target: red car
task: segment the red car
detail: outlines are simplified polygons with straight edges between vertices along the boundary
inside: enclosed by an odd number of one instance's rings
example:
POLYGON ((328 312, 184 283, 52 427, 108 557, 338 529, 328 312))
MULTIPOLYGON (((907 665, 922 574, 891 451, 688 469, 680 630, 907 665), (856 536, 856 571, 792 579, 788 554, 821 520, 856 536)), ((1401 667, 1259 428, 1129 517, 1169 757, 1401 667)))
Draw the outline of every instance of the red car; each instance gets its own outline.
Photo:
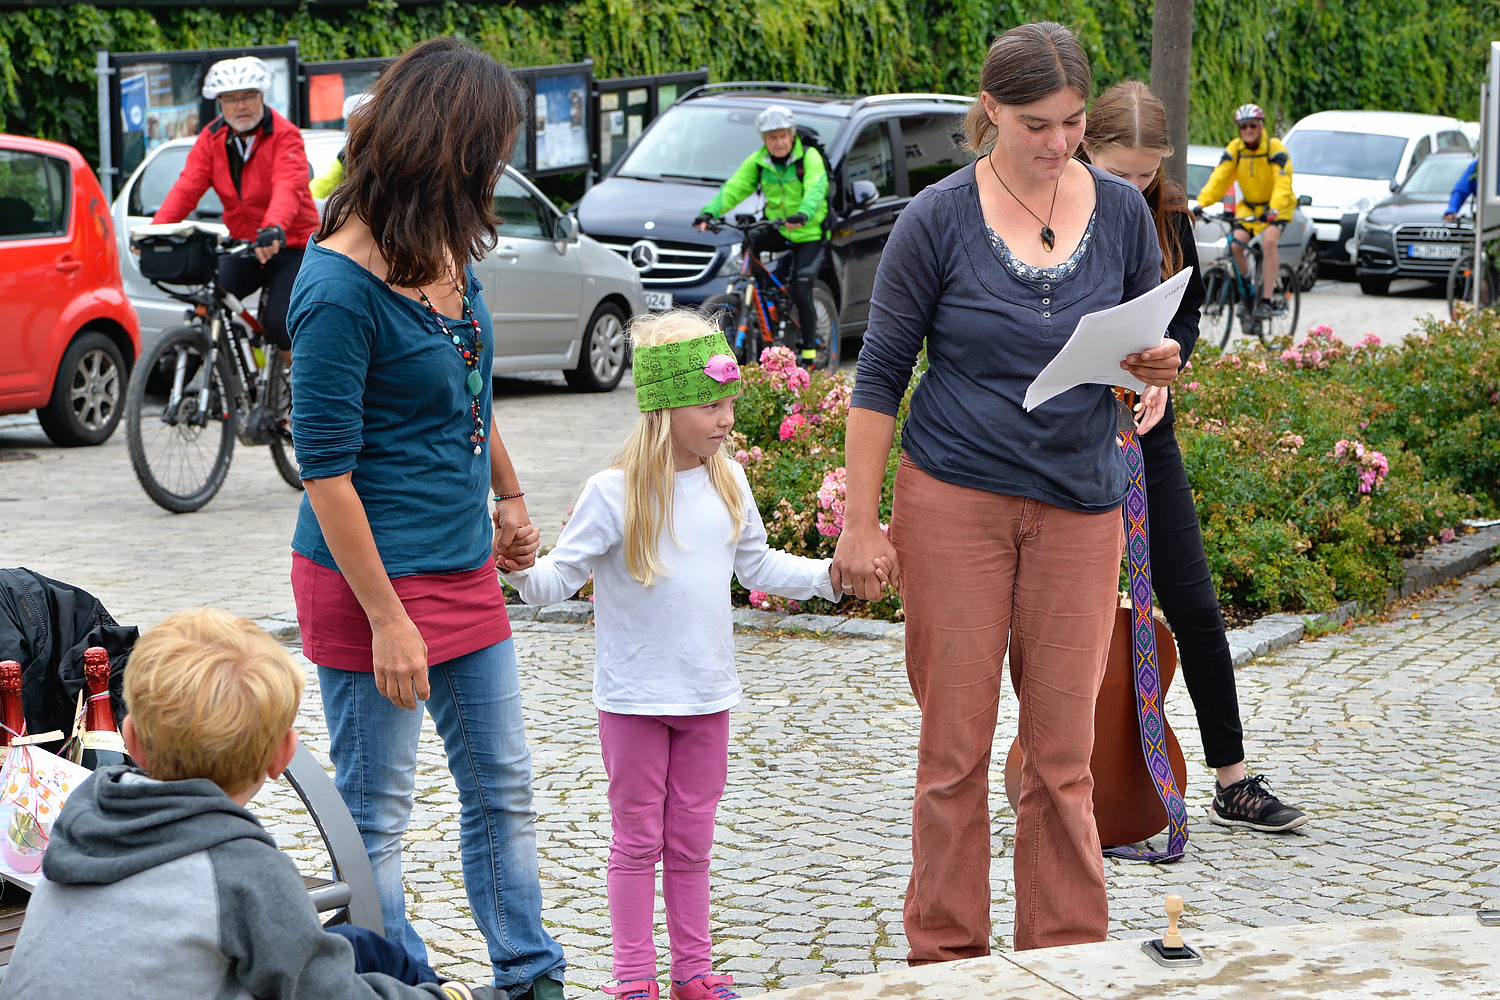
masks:
POLYGON ((117 245, 108 204, 88 162, 71 146, 50 141, 0 134, 0 414, 37 410, 43 431, 60 446, 95 445, 106 440, 120 421, 128 375, 140 352, 139 321, 123 290, 117 245))

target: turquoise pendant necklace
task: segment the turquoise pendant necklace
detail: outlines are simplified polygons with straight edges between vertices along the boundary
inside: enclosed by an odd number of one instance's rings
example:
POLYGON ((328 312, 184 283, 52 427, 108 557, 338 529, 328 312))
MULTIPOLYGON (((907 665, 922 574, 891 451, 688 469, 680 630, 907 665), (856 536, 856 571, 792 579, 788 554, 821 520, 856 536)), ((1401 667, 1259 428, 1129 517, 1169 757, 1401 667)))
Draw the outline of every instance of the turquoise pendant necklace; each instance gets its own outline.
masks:
POLYGON ((461 288, 455 281, 455 290, 460 292, 464 315, 472 331, 472 342, 466 346, 461 336, 450 328, 420 286, 417 290, 423 304, 428 308, 441 335, 450 338, 468 368, 465 386, 471 398, 470 404, 474 430, 469 439, 473 444, 473 454, 480 455, 486 435, 479 398, 485 382, 484 375, 478 370, 482 355, 481 328, 473 311, 465 287, 461 288))

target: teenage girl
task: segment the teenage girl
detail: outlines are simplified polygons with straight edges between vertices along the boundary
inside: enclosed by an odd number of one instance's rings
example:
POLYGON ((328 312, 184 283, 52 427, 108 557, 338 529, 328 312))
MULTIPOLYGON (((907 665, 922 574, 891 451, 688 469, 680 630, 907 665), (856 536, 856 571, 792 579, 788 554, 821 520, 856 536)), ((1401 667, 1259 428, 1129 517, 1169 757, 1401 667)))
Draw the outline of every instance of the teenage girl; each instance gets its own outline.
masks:
POLYGON ((596 632, 594 694, 612 821, 607 877, 615 982, 602 990, 622 1000, 659 1000, 653 927, 657 862, 663 863, 662 885, 671 951, 671 1000, 725 1000, 736 997, 731 976, 714 974, 711 963, 709 865, 716 808, 726 785, 730 710, 741 698, 734 662, 729 583, 732 575, 744 586, 799 599, 816 595, 836 601, 827 559, 810 559, 772 549, 742 467, 724 454, 722 445, 733 424, 740 373, 725 337, 695 313, 678 311, 643 318, 632 327, 634 377, 641 418, 613 466, 589 479, 555 548, 530 569, 503 574, 527 603, 553 603, 574 594, 593 573, 596 632))
MULTIPOLYGON (((1290 830, 1306 823, 1306 815, 1272 795, 1263 776, 1247 776, 1232 660, 1204 549, 1192 494, 1173 429, 1173 413, 1166 388, 1152 386, 1144 394, 1138 420, 1146 477, 1152 581, 1156 597, 1175 635, 1183 674, 1195 709, 1207 763, 1216 770, 1215 794, 1207 812, 1215 824, 1275 832, 1290 830)), ((1139 187, 1147 201, 1162 245, 1163 279, 1187 266, 1195 269, 1178 311, 1170 323, 1166 335, 1180 343, 1182 362, 1187 362, 1198 336, 1199 311, 1205 297, 1190 214, 1182 188, 1161 173, 1162 158, 1172 153, 1164 105, 1143 83, 1127 80, 1102 93, 1088 114, 1081 158, 1139 187)))

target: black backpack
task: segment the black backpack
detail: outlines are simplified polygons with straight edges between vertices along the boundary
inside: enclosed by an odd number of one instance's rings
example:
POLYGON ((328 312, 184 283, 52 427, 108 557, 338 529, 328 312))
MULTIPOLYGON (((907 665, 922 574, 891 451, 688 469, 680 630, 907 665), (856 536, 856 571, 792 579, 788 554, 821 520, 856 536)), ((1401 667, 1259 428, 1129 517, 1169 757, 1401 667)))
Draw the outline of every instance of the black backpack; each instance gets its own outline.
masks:
MULTIPOLYGON (((802 141, 803 156, 795 161, 794 168, 799 183, 805 180, 805 160, 808 149, 815 150, 823 160, 829 181, 829 189, 825 197, 826 201, 831 195, 833 185, 831 161, 817 134, 811 127, 804 125, 796 125, 796 136, 802 141)), ((832 213, 831 209, 823 215, 822 230, 825 239, 830 231, 830 221, 832 213)), ((761 190, 759 183, 756 190, 761 190)))

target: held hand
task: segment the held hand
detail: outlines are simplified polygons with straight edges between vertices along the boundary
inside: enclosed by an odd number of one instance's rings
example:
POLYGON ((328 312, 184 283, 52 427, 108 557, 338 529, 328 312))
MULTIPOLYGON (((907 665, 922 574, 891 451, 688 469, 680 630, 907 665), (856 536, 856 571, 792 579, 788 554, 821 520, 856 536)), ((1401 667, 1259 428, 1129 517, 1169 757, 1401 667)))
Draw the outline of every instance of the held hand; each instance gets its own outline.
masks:
POLYGON ((502 571, 511 572, 532 568, 536 561, 536 555, 540 546, 540 532, 534 525, 528 524, 517 529, 508 548, 495 553, 496 564, 502 571))
POLYGON ((899 561, 895 551, 885 533, 877 527, 853 528, 847 525, 839 537, 830 570, 830 579, 835 589, 846 595, 852 594, 863 600, 878 600, 887 586, 898 587, 900 578, 899 561))
POLYGON ((1273 223, 1277 221, 1279 213, 1274 210, 1268 210, 1265 214, 1265 221, 1268 223, 1273 223))
POLYGON ((533 545, 530 550, 531 559, 523 565, 503 565, 517 556, 524 558, 524 553, 512 551, 519 529, 532 525, 523 498, 517 497, 508 500, 498 501, 492 511, 492 518, 495 530, 493 545, 493 551, 498 565, 507 569, 519 569, 529 567, 533 561, 537 545, 533 545))
POLYGON ((1444 222, 1451 223, 1458 221, 1456 213, 1451 212, 1446 212, 1442 217, 1444 222))
POLYGON ((1163 417, 1170 388, 1151 385, 1140 397, 1135 410, 1137 434, 1142 435, 1152 429, 1163 417))
POLYGON ((428 675, 427 646, 420 633, 409 617, 401 619, 372 629, 372 650, 375 678, 378 691, 400 708, 417 709, 419 700, 426 701, 430 694, 428 675))
POLYGON ((1169 386, 1178 376, 1181 345, 1171 338, 1164 338, 1160 344, 1138 354, 1129 354, 1121 363, 1121 367, 1150 385, 1159 386, 1169 386))
POLYGON ((713 218, 712 214, 708 213, 701 213, 694 218, 693 227, 699 231, 706 231, 713 218))
POLYGON ((789 230, 794 230, 802 228, 808 221, 808 216, 800 212, 787 217, 783 221, 783 227, 789 230))

